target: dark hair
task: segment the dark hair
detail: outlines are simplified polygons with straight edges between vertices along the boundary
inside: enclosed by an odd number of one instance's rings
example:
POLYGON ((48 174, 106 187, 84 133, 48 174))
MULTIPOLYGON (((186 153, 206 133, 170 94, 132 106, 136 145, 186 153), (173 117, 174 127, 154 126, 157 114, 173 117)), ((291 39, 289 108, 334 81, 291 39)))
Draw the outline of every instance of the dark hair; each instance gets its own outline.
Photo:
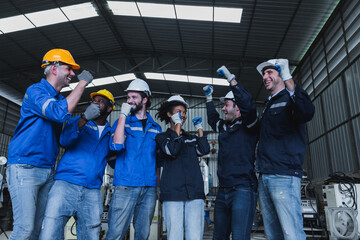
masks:
POLYGON ((167 124, 170 122, 170 118, 167 114, 168 112, 172 114, 173 111, 175 107, 181 105, 187 110, 187 108, 184 103, 183 103, 179 101, 172 101, 170 102, 166 101, 161 104, 161 105, 158 109, 158 111, 155 116, 158 119, 160 119, 160 121, 165 121, 166 125, 167 124))
POLYGON ((143 98, 147 98, 146 108, 149 108, 151 105, 151 101, 150 96, 148 96, 144 93, 146 92, 139 92, 142 98, 143 100, 143 98))
POLYGON ((263 76, 265 71, 265 70, 269 69, 273 69, 279 72, 280 75, 281 71, 281 68, 278 64, 277 66, 267 66, 262 69, 263 76))

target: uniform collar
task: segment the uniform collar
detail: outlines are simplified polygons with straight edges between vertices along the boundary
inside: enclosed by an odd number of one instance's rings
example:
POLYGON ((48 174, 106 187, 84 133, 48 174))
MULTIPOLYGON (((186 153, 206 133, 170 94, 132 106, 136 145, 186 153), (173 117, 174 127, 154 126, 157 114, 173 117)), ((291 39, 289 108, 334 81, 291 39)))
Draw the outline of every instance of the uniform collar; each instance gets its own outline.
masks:
POLYGON ((239 117, 229 124, 227 125, 231 128, 232 128, 238 125, 241 125, 242 124, 242 120, 241 116, 239 117))
POLYGON ((285 90, 287 89, 285 87, 283 88, 273 95, 271 97, 270 95, 267 102, 271 100, 271 99, 275 99, 285 94, 287 92, 285 90))
POLYGON ((269 96, 268 100, 269 100, 275 97, 276 96, 285 89, 285 87, 279 90, 279 91, 274 94, 270 96, 269 96))
MULTIPOLYGON (((132 122, 133 122, 142 121, 138 119, 135 115, 131 114, 130 117, 129 121, 132 122)), ((147 112, 146 113, 147 117, 147 121, 148 123, 151 122, 151 124, 154 124, 154 121, 150 114, 147 112)))
MULTIPOLYGON (((88 124, 92 126, 99 126, 92 120, 89 121, 85 124, 88 124)), ((103 129, 108 129, 106 128, 110 127, 110 125, 108 121, 106 120, 105 128, 103 129)))
MULTIPOLYGON (((177 134, 175 131, 170 128, 167 128, 167 133, 171 133, 169 134, 173 133, 177 134)), ((187 135, 187 132, 183 129, 181 129, 180 133, 181 131, 181 135, 179 136, 183 135, 187 135)))
POLYGON ((44 78, 43 79, 42 77, 41 82, 45 87, 48 91, 51 96, 56 97, 61 94, 59 93, 57 93, 53 86, 44 78))

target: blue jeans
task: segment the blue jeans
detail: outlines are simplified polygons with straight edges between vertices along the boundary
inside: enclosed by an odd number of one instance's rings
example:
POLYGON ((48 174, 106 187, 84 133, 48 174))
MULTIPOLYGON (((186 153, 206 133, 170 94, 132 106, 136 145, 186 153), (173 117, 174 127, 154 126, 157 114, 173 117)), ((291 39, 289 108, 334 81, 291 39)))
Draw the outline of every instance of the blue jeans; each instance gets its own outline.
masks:
POLYGON ((12 240, 35 239, 37 240, 39 236, 44 215, 49 190, 53 184, 54 169, 50 168, 40 168, 26 164, 9 164, 7 167, 7 171, 6 176, 12 203, 13 214, 14 222, 13 231, 10 238, 12 240))
POLYGON ((91 189, 64 181, 60 180, 56 180, 50 191, 45 214, 42 230, 40 236, 40 240, 50 240, 48 239, 57 240, 64 239, 64 228, 71 215, 76 219, 76 231, 77 239, 98 240, 101 224, 101 215, 103 210, 102 205, 102 192, 98 189, 91 189))
POLYGON ((274 175, 262 174, 259 178, 259 198, 266 236, 268 240, 280 240, 284 239, 289 240, 305 240, 306 236, 303 230, 303 221, 301 203, 301 179, 297 177, 285 175, 274 175))
POLYGON ((238 187, 228 188, 220 187, 218 193, 216 197, 214 213, 214 229, 213 240, 220 240, 229 239, 231 232, 233 240, 246 239, 250 239, 250 237, 257 200, 257 196, 255 191, 251 187, 239 186, 238 187))
POLYGON ((184 240, 184 228, 185 230, 185 240, 203 240, 204 218, 204 199, 195 199, 197 200, 183 201, 163 201, 163 207, 164 221, 166 226, 167 232, 167 239, 172 240, 184 240))
POLYGON ((115 186, 115 188, 111 201, 108 217, 108 224, 109 228, 106 240, 114 240, 123 239, 130 225, 133 216, 134 236, 134 240, 145 240, 148 238, 150 231, 150 227, 154 213, 156 202, 156 187, 137 187, 115 186))

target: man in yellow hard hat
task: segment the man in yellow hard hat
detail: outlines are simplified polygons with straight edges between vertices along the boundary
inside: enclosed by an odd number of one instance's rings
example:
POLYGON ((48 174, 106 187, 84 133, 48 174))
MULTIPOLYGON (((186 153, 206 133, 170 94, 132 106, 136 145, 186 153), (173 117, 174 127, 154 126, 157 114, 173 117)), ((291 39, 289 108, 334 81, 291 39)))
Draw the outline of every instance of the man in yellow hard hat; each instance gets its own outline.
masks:
POLYGON ((66 148, 64 155, 57 166, 54 185, 50 190, 43 223, 43 227, 40 236, 40 240, 59 239, 64 239, 64 228, 66 223, 71 216, 74 216, 76 220, 76 232, 78 240, 85 239, 99 239, 100 228, 101 224, 101 215, 103 211, 103 207, 102 194, 100 190, 107 161, 110 150, 109 144, 111 127, 109 123, 106 119, 115 107, 113 95, 108 91, 104 89, 97 92, 91 93, 92 102, 81 116, 69 119, 66 123, 60 137, 60 144, 66 148))
POLYGON ((60 93, 62 88, 69 86, 70 82, 75 75, 73 70, 81 68, 74 60, 69 51, 62 49, 52 49, 45 54, 41 66, 44 70, 45 77, 38 83, 31 85, 26 91, 21 109, 21 117, 9 147, 7 174, 7 180, 12 202, 14 221, 13 231, 10 239, 20 240, 25 239, 38 239, 44 214, 48 193, 53 183, 54 169, 55 162, 58 152, 58 141, 61 131, 62 123, 69 119, 75 108, 86 86, 92 81, 93 77, 87 70, 78 75, 79 82, 73 91, 65 99, 60 93))

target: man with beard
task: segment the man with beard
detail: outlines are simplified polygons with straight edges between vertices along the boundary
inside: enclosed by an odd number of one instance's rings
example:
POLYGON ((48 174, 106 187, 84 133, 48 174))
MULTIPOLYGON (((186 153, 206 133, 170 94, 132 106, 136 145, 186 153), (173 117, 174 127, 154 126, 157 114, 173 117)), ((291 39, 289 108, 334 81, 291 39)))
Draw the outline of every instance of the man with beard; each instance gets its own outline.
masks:
POLYGON ((66 122, 60 138, 60 144, 66 148, 66 150, 57 167, 56 171, 54 184, 50 191, 45 214, 42 230, 40 236, 40 240, 56 239, 64 239, 64 226, 72 215, 75 218, 77 223, 76 228, 77 239, 87 239, 98 240, 101 223, 101 215, 103 211, 103 207, 102 194, 100 189, 110 149, 109 145, 111 128, 109 123, 106 119, 115 107, 113 95, 108 91, 104 89, 97 92, 91 93, 92 102, 81 116, 72 118, 66 122))
POLYGON ((243 239, 250 239, 251 230, 254 216, 257 198, 256 192, 257 188, 257 180, 254 172, 255 150, 257 140, 258 126, 258 121, 257 112, 254 101, 250 93, 245 90, 235 79, 235 75, 231 74, 225 65, 218 69, 218 73, 226 78, 230 84, 231 91, 226 94, 226 96, 220 99, 224 105, 222 109, 226 118, 221 120, 212 100, 213 87, 209 85, 203 88, 207 100, 206 104, 207 108, 208 124, 219 134, 218 138, 219 142, 218 167, 218 175, 220 186, 215 202, 214 219, 215 223, 213 237, 214 240, 220 240, 229 239, 230 233, 232 233, 232 239, 236 240, 243 239))
POLYGON ((26 91, 21 109, 21 117, 9 147, 7 174, 7 182, 11 197, 14 219, 14 226, 10 239, 18 240, 29 239, 38 239, 40 232, 44 214, 48 193, 53 183, 55 161, 58 153, 58 140, 63 122, 70 118, 86 86, 92 81, 93 77, 88 71, 84 70, 78 76, 79 82, 72 92, 65 99, 60 93, 62 88, 69 86, 70 82, 75 75, 73 70, 81 68, 74 60, 69 51, 62 49, 52 49, 44 55, 41 67, 44 68, 44 73, 45 77, 38 83, 31 85, 26 91))
POLYGON ((161 132, 161 128, 146 111, 151 105, 150 99, 151 93, 148 84, 143 80, 137 78, 131 82, 126 90, 127 94, 127 102, 122 104, 121 111, 119 118, 114 124, 112 130, 112 137, 111 150, 116 150, 116 160, 113 184, 115 188, 111 201, 108 217, 109 230, 107 236, 107 240, 123 239, 129 227, 132 217, 135 233, 134 240, 144 240, 148 238, 150 231, 150 227, 154 213, 156 202, 156 188, 157 184, 156 163, 156 147, 155 136, 161 132))

